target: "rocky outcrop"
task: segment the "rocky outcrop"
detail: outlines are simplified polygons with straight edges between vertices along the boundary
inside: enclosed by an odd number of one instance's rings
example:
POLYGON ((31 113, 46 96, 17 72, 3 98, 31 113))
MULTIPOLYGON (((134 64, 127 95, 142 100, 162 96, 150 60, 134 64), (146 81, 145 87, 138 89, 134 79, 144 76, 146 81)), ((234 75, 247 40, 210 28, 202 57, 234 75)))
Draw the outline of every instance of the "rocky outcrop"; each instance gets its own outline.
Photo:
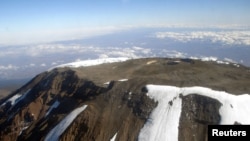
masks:
POLYGON ((219 124, 220 120, 219 107, 220 109, 221 104, 220 102, 214 99, 212 99, 208 97, 202 96, 196 94, 193 94, 189 95, 180 97, 182 98, 182 111, 179 126, 179 141, 205 141, 207 140, 207 136, 208 128, 207 130, 208 125, 210 125, 219 124))
MULTIPOLYGON (((211 62, 202 62, 197 60, 183 59, 147 58, 149 59, 142 59, 130 60, 125 62, 115 63, 79 68, 61 68, 42 73, 37 76, 25 85, 4 99, 0 103, 0 140, 10 141, 17 140, 44 140, 46 135, 73 110, 83 105, 87 105, 87 108, 79 114, 61 135, 59 140, 75 140, 102 141, 109 140, 116 135, 116 140, 124 141, 125 140, 137 140, 140 131, 151 113, 158 103, 147 96, 146 84, 151 84, 172 85, 181 87, 198 85, 212 88, 216 90, 222 90, 237 94, 250 92, 250 80, 249 69, 243 66, 238 68, 233 65, 221 65, 211 62)), ((221 105, 217 100, 193 94, 186 96, 182 96, 182 110, 179 129, 179 140, 191 141, 196 140, 205 140, 207 131, 206 125, 211 124, 217 124, 220 120, 218 109, 221 105)))

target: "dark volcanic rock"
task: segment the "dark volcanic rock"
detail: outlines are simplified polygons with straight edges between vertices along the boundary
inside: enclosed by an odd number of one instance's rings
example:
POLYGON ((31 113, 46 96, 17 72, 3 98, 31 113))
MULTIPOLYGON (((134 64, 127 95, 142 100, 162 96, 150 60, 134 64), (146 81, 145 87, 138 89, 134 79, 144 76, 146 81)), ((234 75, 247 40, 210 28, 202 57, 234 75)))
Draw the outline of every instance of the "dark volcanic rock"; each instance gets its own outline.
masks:
POLYGON ((221 105, 222 104, 218 101, 214 99, 207 97, 194 94, 190 94, 192 95, 183 96, 182 99, 182 111, 179 126, 179 141, 205 141, 207 138, 207 131, 208 133, 207 125, 219 124, 220 120, 219 109, 221 105))

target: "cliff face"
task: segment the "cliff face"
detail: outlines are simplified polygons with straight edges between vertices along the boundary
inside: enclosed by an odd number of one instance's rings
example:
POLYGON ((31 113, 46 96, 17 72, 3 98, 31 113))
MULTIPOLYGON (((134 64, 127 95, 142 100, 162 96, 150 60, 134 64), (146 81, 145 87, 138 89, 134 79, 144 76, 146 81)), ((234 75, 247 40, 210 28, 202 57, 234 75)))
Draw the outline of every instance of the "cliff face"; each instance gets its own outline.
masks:
MULTIPOLYGON (((146 84, 169 85, 182 87, 187 86, 202 86, 237 94, 246 93, 250 93, 250 73, 248 68, 242 66, 238 68, 233 65, 220 65, 213 62, 202 62, 197 60, 181 59, 163 59, 155 58, 153 59, 140 59, 117 63, 105 64, 95 66, 80 68, 60 68, 39 74, 35 78, 0 102, 0 140, 44 140, 51 130, 69 115, 73 111, 77 108, 87 104, 87 108, 84 111, 79 113, 59 136, 60 140, 88 140, 103 141, 113 139, 122 141, 127 140, 137 140, 141 130, 145 124, 150 120, 150 115, 159 103, 147 95, 147 91, 146 84)), ((218 124, 220 120, 219 108, 221 107, 221 103, 217 100, 207 97, 194 94, 181 97, 182 101, 182 110, 179 125, 179 140, 189 141, 206 139, 207 127, 208 124, 218 124)))
POLYGON ((207 134, 208 130, 207 129, 207 125, 210 125, 219 124, 220 120, 219 107, 220 109, 221 103, 217 100, 213 99, 195 94, 194 94, 182 97, 183 102, 182 107, 182 111, 179 125, 179 141, 205 141, 207 138, 207 134))

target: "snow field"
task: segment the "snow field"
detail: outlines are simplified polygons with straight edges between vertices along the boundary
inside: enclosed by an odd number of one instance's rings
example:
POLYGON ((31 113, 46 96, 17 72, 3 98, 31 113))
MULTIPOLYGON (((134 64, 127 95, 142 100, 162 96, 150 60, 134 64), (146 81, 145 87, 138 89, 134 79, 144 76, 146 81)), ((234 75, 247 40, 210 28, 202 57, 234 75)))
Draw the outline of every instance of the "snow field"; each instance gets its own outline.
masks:
POLYGON ((179 89, 174 87, 156 86, 149 85, 147 86, 148 92, 148 96, 156 101, 158 101, 158 104, 151 114, 150 117, 140 132, 139 137, 139 141, 154 141, 158 140, 161 141, 165 140, 174 141, 179 138, 178 137, 178 129, 179 119, 181 112, 181 99, 178 97, 179 89), (172 106, 169 102, 172 100, 174 100, 172 106))
POLYGON ((250 124, 250 95, 246 94, 241 95, 237 96, 225 92, 217 91, 208 88, 200 87, 187 87, 181 88, 173 86, 148 85, 147 85, 148 92, 147 95, 151 98, 158 102, 158 106, 153 110, 148 120, 144 126, 141 130, 139 136, 139 141, 146 141, 165 140, 178 141, 178 131, 179 121, 181 113, 182 101, 179 97, 180 93, 184 96, 191 94, 197 94, 215 99, 221 102, 222 106, 220 107, 219 112, 221 116, 221 124, 232 124, 236 121, 243 124, 250 124))

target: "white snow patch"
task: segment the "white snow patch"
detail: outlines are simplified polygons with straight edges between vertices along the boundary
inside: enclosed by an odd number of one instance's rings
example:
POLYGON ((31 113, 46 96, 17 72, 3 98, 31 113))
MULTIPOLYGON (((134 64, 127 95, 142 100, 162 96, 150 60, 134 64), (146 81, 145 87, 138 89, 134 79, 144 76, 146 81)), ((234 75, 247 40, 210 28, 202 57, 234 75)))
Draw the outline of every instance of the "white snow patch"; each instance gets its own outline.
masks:
POLYGON ((15 95, 10 98, 0 106, 1 107, 5 105, 6 103, 11 102, 11 105, 14 105, 15 101, 20 97, 23 95, 17 94, 15 95))
POLYGON ((197 60, 199 60, 199 57, 193 56, 191 56, 190 59, 197 60))
POLYGON ((31 89, 27 90, 23 95, 22 93, 22 96, 15 100, 15 104, 13 106, 22 100, 29 94, 30 90, 31 89))
MULTIPOLYGON (((121 62, 129 60, 129 58, 124 57, 121 57, 117 58, 104 58, 92 60, 87 60, 74 62, 60 65, 58 66, 56 66, 56 68, 59 67, 73 67, 71 68, 84 67, 98 65, 106 63, 110 63, 121 62)), ((49 71, 53 69, 52 67, 50 70, 49 68, 49 71)))
POLYGON ((45 115, 45 117, 47 117, 53 109, 58 107, 60 103, 57 99, 50 108, 45 115))
POLYGON ((55 141, 59 140, 60 135, 64 132, 67 128, 74 120, 80 113, 86 109, 87 105, 83 105, 82 107, 77 108, 68 115, 57 125, 46 135, 45 140, 46 141, 55 141))
POLYGON ((209 56, 211 57, 202 57, 201 60, 204 61, 217 61, 218 60, 217 57, 209 56))
POLYGON ((148 61, 146 64, 148 65, 158 62, 155 60, 151 60, 153 61, 148 61))
POLYGON ((29 126, 26 126, 24 127, 20 130, 19 135, 21 135, 24 130, 28 129, 29 126))
POLYGON ((132 92, 129 92, 128 100, 130 100, 132 95, 132 92))
POLYGON ((234 66, 239 67, 241 66, 238 64, 233 64, 234 66))
POLYGON ((234 124, 235 121, 239 122, 243 124, 250 124, 250 117, 249 119, 250 111, 250 95, 248 94, 238 95, 238 96, 224 92, 220 91, 216 91, 208 88, 200 87, 187 87, 181 88, 172 86, 147 85, 148 92, 147 95, 157 101, 158 101, 158 105, 152 112, 148 120, 140 132, 139 137, 139 141, 146 141, 165 140, 178 141, 178 131, 179 121, 181 113, 182 101, 179 97, 180 93, 184 96, 191 94, 197 94, 208 97, 213 98, 221 102, 222 106, 220 107, 219 112, 221 116, 221 124, 234 124))
MULTIPOLYGON (((127 79, 118 79, 120 80, 116 80, 121 82, 128 81, 128 79, 127 79)), ((105 85, 109 85, 110 83, 110 81, 103 83, 105 85)))
POLYGON ((26 97, 27 94, 29 93, 30 89, 28 90, 23 94, 16 94, 7 100, 5 100, 7 101, 3 103, 0 107, 4 106, 6 103, 11 102, 12 107, 13 106, 26 97))
POLYGON ((117 133, 109 140, 111 141, 115 141, 116 139, 117 133))
POLYGON ((9 102, 11 102, 11 105, 14 105, 16 100, 23 95, 17 94, 15 95, 9 99, 6 103, 9 102))
POLYGON ((111 83, 109 82, 105 82, 104 85, 109 85, 111 83))
POLYGON ((121 80, 117 80, 121 82, 128 81, 128 79, 119 79, 121 80))
POLYGON ((215 61, 219 64, 224 64, 229 65, 230 63, 229 62, 221 61, 215 61))

